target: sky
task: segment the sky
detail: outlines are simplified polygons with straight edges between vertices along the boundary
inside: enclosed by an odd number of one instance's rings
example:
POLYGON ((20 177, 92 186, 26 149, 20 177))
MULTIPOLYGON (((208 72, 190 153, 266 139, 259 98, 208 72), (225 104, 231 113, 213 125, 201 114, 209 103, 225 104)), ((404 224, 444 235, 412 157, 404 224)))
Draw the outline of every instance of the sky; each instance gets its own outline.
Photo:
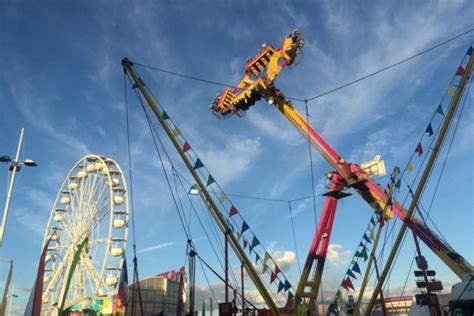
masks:
MULTIPOLYGON (((39 167, 21 170, 16 183, 0 258, 15 261, 13 281, 18 298, 14 301, 12 311, 17 314, 23 311, 34 280, 48 217, 63 180, 76 162, 88 153, 109 156, 118 162, 128 177, 129 173, 122 58, 172 71, 232 85, 240 82, 247 57, 254 55, 264 42, 277 46, 295 28, 299 28, 306 41, 302 60, 290 70, 284 70, 277 79, 277 86, 288 96, 305 99, 384 67, 472 28, 473 1, 383 1, 379 2, 313 1, 258 1, 73 1, 20 1, 0 1, 0 57, 2 64, 0 75, 0 153, 13 156, 21 127, 26 128, 22 157, 35 159, 39 167)), ((245 117, 219 120, 209 112, 208 105, 222 87, 137 67, 138 72, 226 193, 288 201, 312 195, 312 183, 308 144, 278 112, 262 101, 252 107, 245 117)), ((392 69, 308 103, 310 122, 346 160, 360 163, 382 154, 388 173, 396 166, 405 166, 474 37, 473 32, 392 69)), ((136 245, 140 276, 145 277, 178 268, 185 263, 186 241, 142 109, 128 86, 127 90, 129 107, 136 245)), ((473 225, 474 127, 473 93, 470 89, 430 214, 435 225, 450 244, 470 262, 474 262, 473 225)), ((311 198, 292 203, 293 218, 289 214, 288 203, 232 197, 232 201, 260 240, 276 259, 295 287, 299 278, 298 261, 304 262, 315 228, 314 210, 311 198), (295 228, 295 240, 292 233, 291 218, 295 228)), ((324 296, 330 299, 341 280, 373 211, 355 194, 339 202, 324 277, 324 296)), ((410 235, 404 244, 390 281, 391 293, 399 293, 405 282, 414 249, 410 235)), ((314 149, 312 153, 317 215, 321 212, 325 189, 324 174, 332 170, 314 149)), ((198 253, 221 273, 221 268, 195 215, 191 220, 191 230, 198 253)), ((447 289, 459 279, 423 245, 422 250, 447 289)), ((446 152, 443 152, 421 202, 428 209, 446 152)), ((175 165, 189 183, 191 179, 156 120, 155 124, 175 165)), ((211 296, 202 270, 197 266, 198 302, 211 296)), ((0 202, 5 200, 8 177, 8 166, 1 166, 0 202)), ((197 197, 191 197, 209 232, 213 231, 197 197)), ((206 270, 217 295, 222 295, 223 285, 206 270)), ((406 285, 408 292, 414 291, 415 280, 411 272, 406 285)), ((132 235, 130 226, 127 259, 132 262, 132 235)), ((247 277, 249 298, 259 301, 247 277)), ((239 278, 238 261, 231 255, 231 265, 239 278)), ((5 280, 7 267, 0 266, 0 284, 5 280)), ((187 198, 182 194, 186 215, 191 211, 187 198)), ((304 113, 304 104, 295 102, 296 108, 304 113)), ((398 220, 394 220, 395 230, 399 227, 398 220)), ((385 186, 387 177, 379 180, 385 186)))

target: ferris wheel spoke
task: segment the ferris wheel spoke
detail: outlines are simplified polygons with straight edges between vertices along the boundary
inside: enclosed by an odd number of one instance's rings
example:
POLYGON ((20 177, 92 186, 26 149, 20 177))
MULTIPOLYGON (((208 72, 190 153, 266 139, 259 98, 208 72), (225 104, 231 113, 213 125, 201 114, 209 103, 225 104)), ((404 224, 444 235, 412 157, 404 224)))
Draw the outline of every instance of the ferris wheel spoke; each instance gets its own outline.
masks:
POLYGON ((94 265, 88 255, 83 254, 81 257, 83 259, 85 268, 89 274, 89 278, 94 285, 94 294, 97 293, 100 287, 100 281, 101 279, 94 265))
POLYGON ((69 246, 68 250, 66 254, 61 261, 56 269, 53 270, 51 278, 46 288, 43 292, 43 296, 48 293, 52 291, 52 289, 55 289, 59 284, 59 278, 63 276, 71 258, 70 258, 74 248, 75 247, 69 246))

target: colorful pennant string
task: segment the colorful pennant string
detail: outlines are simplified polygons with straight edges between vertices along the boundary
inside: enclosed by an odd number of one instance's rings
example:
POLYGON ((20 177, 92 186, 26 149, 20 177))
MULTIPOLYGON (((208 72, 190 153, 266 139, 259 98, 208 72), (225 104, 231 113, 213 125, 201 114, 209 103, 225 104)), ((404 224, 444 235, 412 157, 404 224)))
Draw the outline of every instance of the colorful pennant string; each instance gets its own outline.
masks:
POLYGON ((359 266, 357 262, 355 262, 352 268, 352 272, 353 271, 361 275, 361 271, 359 266))
POLYGON ((213 183, 215 183, 215 179, 213 178, 211 174, 209 174, 208 179, 206 185, 206 187, 213 183))
POLYGON ((348 276, 342 283, 343 284, 341 284, 343 288, 344 288, 348 291, 350 287, 352 290, 356 290, 355 289, 351 280, 348 276))
POLYGON ((163 119, 166 120, 170 119, 169 115, 164 111, 163 110, 162 115, 163 119))
POLYGON ((175 137, 180 136, 181 134, 180 130, 176 127, 175 127, 173 131, 174 132, 172 132, 175 137))
MULTIPOLYGON (((231 217, 239 212, 237 210, 235 207, 235 206, 232 205, 229 211, 229 217, 231 217)), ((248 227, 247 228, 248 230, 248 227)), ((243 231, 242 232, 243 234, 243 231)))
POLYGON ((259 240, 254 236, 252 242, 252 247, 255 247, 260 244, 259 240))
POLYGON ((454 96, 454 91, 451 86, 449 87, 448 87, 447 91, 447 95, 452 96, 450 97, 454 96))
POLYGON ((429 136, 432 136, 434 132, 433 133, 433 129, 431 123, 432 122, 430 122, 427 127, 425 131, 427 133, 428 133, 429 136))
POLYGON ((277 276, 273 271, 271 274, 270 280, 270 284, 272 284, 275 280, 277 276))
POLYGON ((456 76, 463 76, 465 71, 463 67, 461 66, 460 65, 456 72, 456 76))
POLYGON ((441 104, 439 105, 438 106, 435 113, 436 113, 440 114, 444 116, 444 113, 442 105, 441 104))
POLYGON ((268 267, 268 266, 264 261, 263 266, 262 274, 263 274, 267 271, 268 267))
POLYGON ((357 279, 354 273, 349 269, 348 269, 346 273, 346 275, 347 275, 353 278, 353 279, 357 279))
POLYGON ((417 156, 421 156, 423 153, 423 149, 421 143, 418 143, 417 148, 416 146, 415 152, 419 155, 417 156))
POLYGON ((249 228, 248 224, 244 221, 243 221, 241 230, 241 234, 243 234, 246 230, 250 229, 249 228))
POLYGON ((227 201, 227 195, 223 192, 221 192, 219 198, 219 200, 222 204, 226 199, 227 201))
POLYGON ((367 235, 368 234, 364 233, 363 238, 366 242, 371 243, 371 241, 367 235))
POLYGON ((264 263, 265 263, 271 258, 269 254, 267 253, 269 252, 265 252, 264 259, 264 263))
POLYGON ((204 166, 200 159, 198 158, 195 163, 194 167, 193 167, 195 170, 200 168, 204 167, 204 166))
POLYGON ((191 148, 188 142, 186 140, 185 142, 182 149, 184 151, 182 152, 186 152, 190 150, 191 148))
POLYGON ((285 291, 289 290, 291 287, 291 285, 289 281, 287 280, 285 280, 284 285, 284 287, 285 291))
POLYGON ((275 264, 275 274, 278 275, 281 271, 279 267, 277 267, 279 266, 275 264))
POLYGON ((284 285, 282 281, 279 281, 277 293, 279 293, 284 289, 284 285))
POLYGON ((405 170, 409 173, 413 171, 413 167, 411 163, 412 162, 408 162, 408 163, 405 168, 405 170))

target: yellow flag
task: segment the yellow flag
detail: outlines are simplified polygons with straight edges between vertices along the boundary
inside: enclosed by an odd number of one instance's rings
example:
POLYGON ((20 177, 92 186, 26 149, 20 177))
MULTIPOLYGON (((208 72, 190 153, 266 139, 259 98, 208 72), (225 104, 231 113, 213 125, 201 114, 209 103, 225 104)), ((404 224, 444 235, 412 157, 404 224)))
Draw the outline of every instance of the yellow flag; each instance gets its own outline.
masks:
POLYGON ((454 97, 454 91, 451 86, 449 88, 448 86, 447 94, 452 97, 453 95, 454 97))
POLYGON ((220 193, 219 201, 222 203, 227 199, 227 195, 223 192, 220 193))
POLYGON ((408 162, 408 163, 405 168, 405 171, 409 173, 413 171, 413 167, 411 163, 412 162, 408 162))
POLYGON ((173 131, 173 135, 176 137, 180 135, 181 135, 181 134, 180 130, 176 127, 173 131))

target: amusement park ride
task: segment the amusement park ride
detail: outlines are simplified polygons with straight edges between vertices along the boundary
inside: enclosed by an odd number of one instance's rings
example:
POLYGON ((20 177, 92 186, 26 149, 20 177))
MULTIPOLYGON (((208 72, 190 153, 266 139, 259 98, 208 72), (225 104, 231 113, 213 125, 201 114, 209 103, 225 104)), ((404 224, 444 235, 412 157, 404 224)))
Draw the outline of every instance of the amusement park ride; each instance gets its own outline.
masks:
MULTIPOLYGON (((452 99, 449 110, 441 128, 432 154, 413 197, 410 207, 406 209, 390 195, 393 188, 385 190, 374 181, 373 176, 385 174, 385 168, 380 158, 361 164, 351 163, 342 158, 304 118, 295 108, 292 103, 275 85, 275 79, 284 68, 293 64, 302 51, 304 40, 299 31, 295 29, 283 42, 279 49, 265 43, 260 53, 245 64, 245 76, 233 90, 227 88, 220 94, 216 96, 210 107, 219 118, 225 118, 235 114, 240 116, 262 98, 279 110, 315 148, 323 156, 334 170, 326 175, 331 183, 317 228, 295 294, 300 297, 311 315, 318 314, 316 305, 338 200, 351 195, 345 191, 352 188, 373 208, 379 219, 380 227, 394 216, 403 221, 401 236, 408 227, 413 233, 415 240, 419 239, 429 248, 460 278, 472 278, 474 269, 464 258, 433 232, 421 221, 413 216, 421 192, 433 165, 467 81, 471 72, 474 59, 472 53, 452 99)), ((296 315, 300 312, 294 305, 284 310, 278 308, 236 237, 232 234, 230 225, 217 206, 199 175, 169 126, 155 99, 150 93, 136 71, 132 62, 125 58, 122 62, 124 69, 140 92, 156 116, 192 175, 210 211, 222 232, 228 236, 230 244, 271 311, 273 315, 290 314, 296 315)), ((398 243, 394 248, 378 278, 378 283, 365 314, 370 314, 390 269, 400 241, 397 238, 398 243)), ((360 300, 354 313, 359 314, 360 300)), ((431 314, 437 314, 434 307, 430 307, 431 314)), ((421 268, 420 277, 427 272, 421 268)), ((418 258, 422 261, 422 256, 418 252, 418 258)), ((427 284, 428 292, 431 284, 427 284)), ((360 299, 364 293, 359 293, 360 299)), ((368 267, 366 275, 370 272, 368 267)))

